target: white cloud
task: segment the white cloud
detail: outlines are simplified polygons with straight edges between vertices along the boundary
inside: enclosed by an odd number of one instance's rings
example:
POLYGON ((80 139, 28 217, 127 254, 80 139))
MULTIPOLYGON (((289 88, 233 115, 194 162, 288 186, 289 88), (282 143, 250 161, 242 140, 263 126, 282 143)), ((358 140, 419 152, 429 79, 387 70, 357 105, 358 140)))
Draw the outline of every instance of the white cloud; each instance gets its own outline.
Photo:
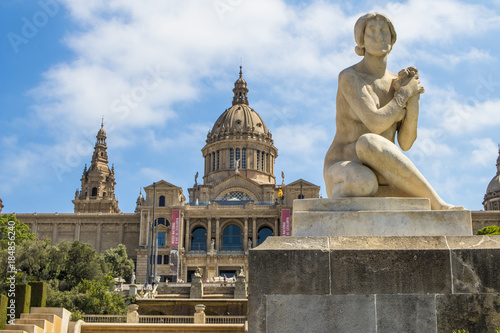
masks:
POLYGON ((498 148, 491 138, 484 138, 480 139, 475 139, 470 142, 476 148, 472 152, 472 157, 470 160, 470 164, 473 166, 477 165, 486 167, 493 166, 497 157, 498 152, 498 148))

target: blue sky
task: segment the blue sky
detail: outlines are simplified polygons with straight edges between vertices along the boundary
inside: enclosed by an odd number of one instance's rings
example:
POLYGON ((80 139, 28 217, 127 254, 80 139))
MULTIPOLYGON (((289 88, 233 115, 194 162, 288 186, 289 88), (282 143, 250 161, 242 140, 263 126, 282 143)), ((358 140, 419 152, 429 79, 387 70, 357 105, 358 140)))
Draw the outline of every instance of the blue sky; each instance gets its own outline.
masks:
POLYGON ((379 11, 388 15, 395 25, 398 39, 389 57, 388 69, 395 72, 412 65, 417 66, 426 91, 421 97, 418 138, 408 155, 446 201, 480 211, 487 184, 495 174, 500 138, 500 0, 488 0, 480 3, 452 0, 369 1, 353 4, 349 1, 225 0, 145 1, 123 0, 10 0, 0 2, 0 72, 2 76, 0 94, 0 193, 7 212, 73 212, 72 202, 85 164, 90 162, 96 134, 104 117, 110 163, 115 163, 117 196, 122 212, 133 212, 140 188, 162 179, 186 189, 193 186, 195 172, 203 172, 202 148, 207 134, 220 114, 231 105, 233 85, 241 62, 249 90, 249 103, 262 117, 273 134, 278 153, 276 175, 284 171, 286 183, 302 178, 320 186, 325 197, 322 175, 323 158, 335 134, 335 101, 338 72, 362 59, 354 53, 353 25, 358 17, 369 11, 379 11))

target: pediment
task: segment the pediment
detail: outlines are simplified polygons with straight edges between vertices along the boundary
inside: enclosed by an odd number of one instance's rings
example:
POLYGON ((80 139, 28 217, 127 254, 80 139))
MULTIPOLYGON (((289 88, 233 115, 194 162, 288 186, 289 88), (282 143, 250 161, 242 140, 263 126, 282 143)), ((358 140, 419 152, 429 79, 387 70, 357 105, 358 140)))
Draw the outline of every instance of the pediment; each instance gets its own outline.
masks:
MULTIPOLYGON (((156 182, 156 187, 157 189, 162 188, 162 189, 169 188, 181 188, 163 180, 159 180, 161 181, 156 182)), ((152 184, 148 186, 143 189, 152 189, 154 188, 154 184, 152 184)))
POLYGON ((232 176, 217 184, 213 189, 213 193, 214 197, 219 197, 225 192, 231 189, 240 190, 245 190, 249 192, 253 196, 255 200, 259 201, 261 200, 260 195, 260 185, 256 182, 246 177, 237 174, 232 176))
POLYGON ((300 183, 302 182, 302 186, 307 186, 316 187, 320 187, 307 181, 303 179, 299 179, 291 183, 285 185, 285 187, 296 187, 296 186, 300 187, 300 183))

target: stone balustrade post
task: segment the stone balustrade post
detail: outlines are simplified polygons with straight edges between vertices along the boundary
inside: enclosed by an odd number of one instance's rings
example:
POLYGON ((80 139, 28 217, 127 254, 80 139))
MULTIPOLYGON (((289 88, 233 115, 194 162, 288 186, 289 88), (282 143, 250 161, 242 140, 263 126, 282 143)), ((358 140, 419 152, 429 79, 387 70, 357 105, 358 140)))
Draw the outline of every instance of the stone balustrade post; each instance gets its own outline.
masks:
POLYGON ((139 323, 139 318, 138 309, 140 307, 136 304, 132 304, 128 306, 127 311, 127 323, 139 323))
POLYGON ((206 323, 205 308, 206 308, 205 305, 201 304, 197 304, 199 305, 195 305, 194 324, 204 324, 206 323))

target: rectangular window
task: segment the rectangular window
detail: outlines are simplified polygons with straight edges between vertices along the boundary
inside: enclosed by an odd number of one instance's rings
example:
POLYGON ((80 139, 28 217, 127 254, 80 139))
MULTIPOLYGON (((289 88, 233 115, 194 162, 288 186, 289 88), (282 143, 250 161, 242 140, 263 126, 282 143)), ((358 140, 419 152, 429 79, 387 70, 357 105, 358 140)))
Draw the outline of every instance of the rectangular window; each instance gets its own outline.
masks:
POLYGON ((162 255, 158 255, 157 258, 157 264, 160 264, 158 265, 162 264, 162 255))
POLYGON ((241 167, 242 169, 246 169, 246 150, 244 147, 242 150, 242 158, 241 167))
POLYGON ((231 147, 230 152, 230 169, 234 169, 234 151, 231 147))
POLYGON ((165 233, 163 232, 159 232, 158 235, 158 246, 165 246, 165 233))
POLYGON ((164 255, 163 258, 163 264, 167 265, 168 263, 169 265, 169 255, 164 255))

